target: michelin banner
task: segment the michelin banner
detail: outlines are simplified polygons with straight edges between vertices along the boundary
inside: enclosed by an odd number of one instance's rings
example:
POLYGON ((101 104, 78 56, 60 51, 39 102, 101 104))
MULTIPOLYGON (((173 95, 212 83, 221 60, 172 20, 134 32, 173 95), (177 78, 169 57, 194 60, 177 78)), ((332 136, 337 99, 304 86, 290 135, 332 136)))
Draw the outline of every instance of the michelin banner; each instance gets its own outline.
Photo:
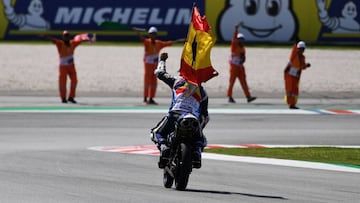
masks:
POLYGON ((0 0, 0 39, 9 40, 34 40, 39 32, 51 35, 59 35, 63 29, 69 30, 73 33, 92 32, 97 33, 98 40, 131 41, 139 40, 130 28, 135 27, 145 30, 152 26, 157 26, 161 39, 170 39, 185 38, 188 26, 190 22, 192 5, 195 1, 201 13, 206 15, 214 33, 219 41, 230 41, 235 24, 239 24, 239 32, 243 33, 247 41, 258 42, 287 42, 299 39, 310 42, 335 43, 360 43, 360 17, 358 13, 360 8, 360 0, 212 0, 194 1, 186 0, 182 1, 174 0, 134 0, 130 1, 118 0, 92 0, 86 1, 60 0, 0 0), (103 26, 105 22, 112 22, 112 26, 103 26))
MULTIPOLYGON (((0 38, 12 40, 19 39, 36 39, 36 35, 40 33, 52 35, 59 35, 62 30, 69 30, 72 34, 84 32, 91 32, 97 33, 98 39, 113 40, 138 40, 138 36, 130 28, 135 27, 146 30, 151 26, 156 26, 163 38, 169 38, 173 39, 179 37, 185 38, 191 17, 193 1, 164 0, 150 0, 146 1, 142 0, 87 0, 89 1, 81 0, 77 1, 69 0, 0 0, 0 38), (101 26, 104 21, 113 23, 109 26, 101 26)), ((204 3, 197 5, 204 13, 204 3)))

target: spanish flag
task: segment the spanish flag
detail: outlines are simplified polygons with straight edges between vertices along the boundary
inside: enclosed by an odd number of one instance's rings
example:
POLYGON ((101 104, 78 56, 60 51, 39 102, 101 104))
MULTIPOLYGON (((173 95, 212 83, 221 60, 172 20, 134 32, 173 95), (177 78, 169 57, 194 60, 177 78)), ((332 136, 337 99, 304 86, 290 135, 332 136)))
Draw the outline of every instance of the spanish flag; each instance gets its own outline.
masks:
POLYGON ((215 43, 216 39, 212 35, 210 30, 210 26, 207 21, 205 16, 201 16, 196 6, 194 6, 192 13, 192 19, 188 31, 187 39, 184 45, 181 60, 181 64, 180 73, 185 79, 194 84, 199 85, 203 82, 205 82, 218 75, 218 72, 213 68, 211 64, 210 55, 211 49, 215 43))

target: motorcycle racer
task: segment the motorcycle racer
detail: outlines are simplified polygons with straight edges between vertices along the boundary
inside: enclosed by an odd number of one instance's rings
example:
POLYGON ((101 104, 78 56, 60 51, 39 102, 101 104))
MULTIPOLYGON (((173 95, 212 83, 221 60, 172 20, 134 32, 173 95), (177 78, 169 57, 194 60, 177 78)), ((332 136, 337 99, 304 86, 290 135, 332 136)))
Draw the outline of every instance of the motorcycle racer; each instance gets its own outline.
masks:
POLYGON ((178 119, 184 113, 191 113, 199 119, 200 123, 200 128, 196 137, 195 148, 193 151, 193 168, 201 168, 201 153, 206 145, 206 139, 202 132, 203 129, 209 120, 208 109, 208 95, 202 86, 195 85, 187 81, 181 76, 172 76, 166 72, 166 60, 168 57, 168 53, 162 53, 155 73, 158 79, 159 79, 168 85, 172 90, 172 101, 167 114, 151 131, 151 139, 157 146, 160 151, 159 168, 164 168, 169 156, 170 150, 168 141, 168 137, 175 129, 175 124, 178 119))

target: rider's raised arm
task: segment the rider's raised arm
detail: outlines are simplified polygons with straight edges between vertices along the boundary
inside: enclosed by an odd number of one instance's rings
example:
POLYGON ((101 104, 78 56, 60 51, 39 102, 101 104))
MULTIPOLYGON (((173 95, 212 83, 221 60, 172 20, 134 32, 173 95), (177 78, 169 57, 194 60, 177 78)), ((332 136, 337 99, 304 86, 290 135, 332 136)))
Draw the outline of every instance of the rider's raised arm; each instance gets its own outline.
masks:
POLYGON ((154 72, 158 79, 159 79, 165 83, 171 88, 172 88, 175 82, 176 78, 171 75, 170 74, 166 72, 166 60, 168 57, 167 53, 162 53, 160 56, 160 60, 158 64, 157 68, 154 72))

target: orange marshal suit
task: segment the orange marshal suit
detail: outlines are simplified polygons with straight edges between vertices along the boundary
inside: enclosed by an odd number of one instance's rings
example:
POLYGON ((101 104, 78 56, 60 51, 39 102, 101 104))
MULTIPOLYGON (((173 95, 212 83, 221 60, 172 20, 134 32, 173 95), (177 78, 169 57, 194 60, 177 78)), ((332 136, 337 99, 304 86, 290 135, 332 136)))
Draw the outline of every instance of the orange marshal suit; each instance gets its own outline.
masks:
POLYGON ((173 43, 173 41, 167 41, 155 40, 155 44, 154 42, 153 44, 150 38, 146 38, 143 42, 145 51, 144 57, 143 62, 144 60, 144 90, 143 95, 144 93, 144 98, 154 98, 156 93, 157 83, 157 79, 155 74, 154 73, 158 63, 158 59, 161 49, 167 46, 171 46, 173 43))
POLYGON ((285 91, 285 98, 288 105, 289 106, 295 106, 297 102, 299 93, 299 84, 302 70, 304 70, 307 68, 305 60, 305 56, 302 54, 298 54, 297 51, 297 45, 295 44, 292 49, 289 62, 284 71, 285 91))
POLYGON ((77 75, 74 63, 74 51, 77 46, 82 42, 78 41, 70 40, 70 46, 66 45, 63 40, 55 39, 51 41, 56 45, 59 55, 60 62, 59 69, 59 90, 60 96, 62 99, 66 99, 67 87, 67 76, 69 76, 71 82, 70 89, 69 98, 75 98, 76 94, 76 88, 78 80, 77 79, 77 75))
POLYGON ((244 46, 239 46, 237 36, 238 32, 234 32, 233 38, 231 44, 231 57, 229 62, 230 66, 230 73, 229 84, 227 92, 227 97, 232 97, 233 87, 236 79, 238 78, 240 82, 241 86, 246 97, 251 97, 247 83, 246 78, 245 68, 243 64, 245 62, 246 58, 246 51, 244 46))

